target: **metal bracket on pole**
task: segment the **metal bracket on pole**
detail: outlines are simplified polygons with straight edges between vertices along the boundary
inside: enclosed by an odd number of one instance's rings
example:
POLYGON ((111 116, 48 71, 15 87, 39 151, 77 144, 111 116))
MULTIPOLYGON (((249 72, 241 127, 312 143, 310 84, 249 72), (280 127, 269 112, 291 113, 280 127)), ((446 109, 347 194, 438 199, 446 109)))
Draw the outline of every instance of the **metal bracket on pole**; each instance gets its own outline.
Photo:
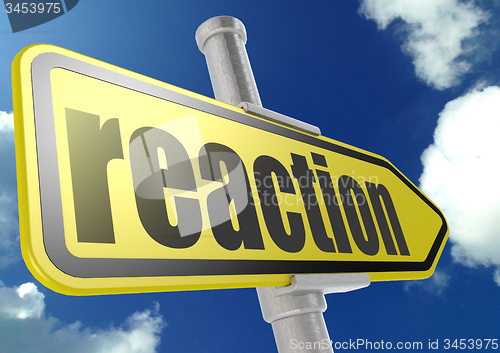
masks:
POLYGON ((290 278, 291 284, 287 286, 275 287, 274 294, 277 297, 284 295, 290 295, 297 296, 312 292, 316 292, 324 294, 339 293, 343 293, 367 287, 371 284, 369 275, 365 273, 347 273, 343 274, 321 274, 299 275, 295 275, 290 278))
POLYGON ((368 273, 353 273, 351 274, 328 274, 296 275, 291 277, 291 284, 287 286, 257 288, 258 295, 264 320, 272 325, 277 347, 279 353, 316 352, 327 353, 333 353, 333 348, 330 343, 330 339, 322 313, 328 309, 324 294, 341 293, 363 288, 369 286, 371 282, 368 273))
MULTIPOLYGON (((354 274, 335 274, 301 275, 291 276, 291 285, 283 287, 269 287, 257 288, 261 308, 264 319, 272 325, 279 353, 319 352, 324 353, 333 352, 323 314, 327 307, 324 294, 345 292, 369 286, 370 282, 368 274, 356 273, 354 274), (312 342, 313 349, 306 348, 304 342, 312 342)), ((221 16, 209 19, 199 26, 195 36, 199 49, 205 56, 216 99, 243 108, 246 112, 317 135, 321 133, 319 128, 275 112, 263 108, 245 47, 247 37, 243 23, 234 17, 221 16)))
POLYGON ((317 135, 321 135, 321 132, 319 128, 315 126, 301 121, 287 116, 248 102, 241 102, 238 106, 242 107, 245 111, 245 112, 253 114, 270 120, 276 122, 310 133, 317 135))

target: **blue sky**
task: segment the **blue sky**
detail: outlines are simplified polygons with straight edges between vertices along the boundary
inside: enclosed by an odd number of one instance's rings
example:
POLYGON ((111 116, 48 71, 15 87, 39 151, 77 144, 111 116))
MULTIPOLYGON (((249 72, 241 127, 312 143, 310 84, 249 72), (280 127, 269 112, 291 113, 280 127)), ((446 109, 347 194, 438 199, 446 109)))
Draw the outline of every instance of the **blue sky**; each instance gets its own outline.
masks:
POLYGON ((313 6, 305 2, 251 1, 114 1, 81 0, 72 11, 46 24, 13 35, 5 12, 0 14, 0 352, 272 352, 276 350, 271 326, 262 319, 255 289, 246 289, 85 297, 64 296, 47 289, 32 277, 21 258, 19 245, 10 66, 15 55, 25 46, 36 43, 53 44, 213 98, 213 94, 204 57, 199 51, 193 37, 198 26, 208 18, 220 15, 236 16, 245 24, 248 35, 247 49, 264 107, 320 127, 323 135, 384 156, 438 204, 450 224, 450 237, 434 274, 429 280, 373 283, 368 288, 349 293, 327 295, 329 307, 324 316, 334 343, 365 338, 373 342, 424 342, 439 340, 441 352, 445 339, 499 339, 500 251, 500 192, 495 184, 499 175, 500 87, 499 1, 412 0, 315 1, 313 6))

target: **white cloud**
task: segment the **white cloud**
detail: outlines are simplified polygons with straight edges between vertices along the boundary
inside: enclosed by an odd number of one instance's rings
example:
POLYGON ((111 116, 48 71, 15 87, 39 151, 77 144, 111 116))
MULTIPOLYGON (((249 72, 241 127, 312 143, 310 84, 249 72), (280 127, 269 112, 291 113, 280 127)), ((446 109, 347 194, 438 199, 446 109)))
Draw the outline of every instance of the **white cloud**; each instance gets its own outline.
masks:
POLYGON ((33 283, 26 283, 17 288, 5 287, 0 281, 0 352, 5 353, 35 353, 64 353, 68 352, 77 353, 154 353, 160 341, 160 335, 164 322, 159 313, 159 307, 158 303, 152 310, 137 312, 130 316, 124 324, 118 328, 110 327, 106 329, 94 330, 84 327, 82 323, 78 322, 68 325, 63 324, 58 320, 52 317, 44 317, 44 297, 33 283))
POLYGON ((430 278, 422 280, 409 281, 405 281, 404 286, 405 291, 409 291, 413 288, 421 288, 431 294, 441 295, 446 288, 448 287, 449 283, 450 276, 444 272, 435 270, 433 274, 430 278))
POLYGON ((497 285, 500 286, 500 269, 498 266, 497 268, 494 275, 494 279, 497 285))
POLYGON ((476 37, 478 33, 478 26, 488 20, 489 14, 476 7, 472 1, 465 2, 456 0, 362 0, 359 12, 367 18, 376 22, 379 29, 384 30, 391 23, 399 19, 405 22, 404 30, 407 35, 403 48, 404 52, 412 57, 416 75, 427 84, 439 90, 451 87, 459 83, 461 77, 471 69, 471 63, 464 58, 474 51, 473 47, 466 45, 466 41, 476 37))
POLYGON ((18 217, 17 194, 15 163, 14 131, 13 128, 13 114, 0 111, 0 268, 3 268, 20 259, 19 250, 19 236, 18 217))
POLYGON ((13 112, 9 113, 2 111, 0 111, 0 131, 13 131, 13 112))
POLYGON ((474 89, 468 93, 448 103, 440 114, 437 127, 434 133, 434 143, 425 150, 421 157, 424 169, 420 179, 420 188, 440 207, 447 219, 450 229, 450 240, 454 244, 451 251, 455 260, 467 266, 474 267, 480 265, 496 267, 496 281, 500 286, 500 189, 498 182, 500 171, 500 87, 491 86, 482 90, 474 89))
POLYGON ((40 318, 45 308, 44 301, 44 295, 37 290, 36 286, 32 283, 26 283, 17 288, 13 289, 3 286, 2 282, 0 282, 0 321, 2 316, 10 318, 24 319, 29 318, 40 318))

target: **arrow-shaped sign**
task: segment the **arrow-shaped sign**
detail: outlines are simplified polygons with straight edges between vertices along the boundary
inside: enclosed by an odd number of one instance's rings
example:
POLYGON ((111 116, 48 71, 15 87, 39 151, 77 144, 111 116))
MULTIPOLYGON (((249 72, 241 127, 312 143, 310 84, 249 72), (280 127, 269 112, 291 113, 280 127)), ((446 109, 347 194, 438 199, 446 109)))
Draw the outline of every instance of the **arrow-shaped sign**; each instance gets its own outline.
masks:
POLYGON ((243 109, 202 96, 54 46, 36 45, 20 51, 13 64, 14 101, 22 250, 27 266, 42 283, 57 291, 70 294, 92 294, 285 285, 292 274, 368 272, 372 281, 426 278, 432 274, 447 237, 448 229, 442 213, 420 190, 384 158, 324 137, 300 131, 245 113, 243 109))

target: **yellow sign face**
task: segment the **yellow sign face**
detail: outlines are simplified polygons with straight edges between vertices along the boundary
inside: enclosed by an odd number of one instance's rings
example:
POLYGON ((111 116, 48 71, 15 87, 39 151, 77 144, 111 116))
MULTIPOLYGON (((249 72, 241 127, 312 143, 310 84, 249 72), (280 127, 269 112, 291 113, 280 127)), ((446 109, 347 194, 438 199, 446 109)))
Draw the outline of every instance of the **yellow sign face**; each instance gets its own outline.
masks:
POLYGON ((368 272, 372 281, 426 278, 432 274, 448 234, 447 223, 438 208, 388 161, 381 157, 327 138, 299 131, 246 113, 241 109, 60 48, 47 45, 35 45, 20 51, 13 64, 14 107, 22 253, 29 269, 44 285, 58 292, 79 295, 287 285, 293 274, 368 272))

